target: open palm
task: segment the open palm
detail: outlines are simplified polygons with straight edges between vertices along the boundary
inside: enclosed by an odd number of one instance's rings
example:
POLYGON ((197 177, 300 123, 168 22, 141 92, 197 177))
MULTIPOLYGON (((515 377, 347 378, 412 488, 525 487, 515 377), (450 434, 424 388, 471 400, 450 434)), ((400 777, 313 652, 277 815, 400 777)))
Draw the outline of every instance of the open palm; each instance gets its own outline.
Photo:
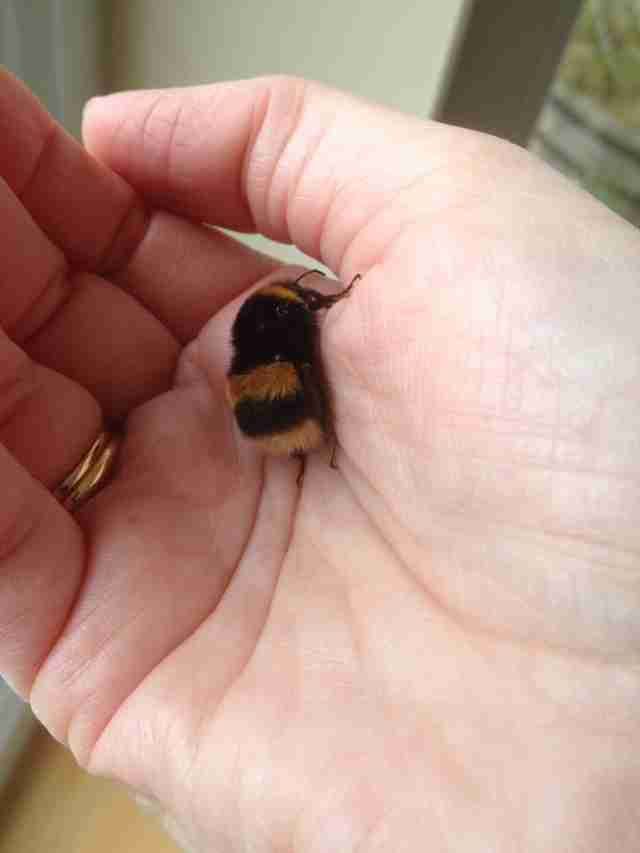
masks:
POLYGON ((640 535, 640 405, 637 276, 640 246, 638 233, 520 150, 488 137, 400 116, 299 81, 263 80, 186 90, 127 94, 90 105, 85 138, 101 166, 63 136, 23 89, 7 76, 0 79, 4 233, 10 235, 0 268, 2 494, 0 498, 0 666, 48 726, 90 770, 115 776, 161 802, 199 850, 594 851, 636 849, 640 776, 640 535), (223 394, 231 322, 248 288, 293 274, 201 222, 294 242, 348 279, 364 274, 352 296, 328 312, 321 336, 337 414, 338 471, 329 468, 327 452, 312 455, 300 490, 295 462, 262 458, 236 431, 223 394), (104 418, 125 418, 124 438, 113 482, 72 519, 47 493, 90 445, 104 418))

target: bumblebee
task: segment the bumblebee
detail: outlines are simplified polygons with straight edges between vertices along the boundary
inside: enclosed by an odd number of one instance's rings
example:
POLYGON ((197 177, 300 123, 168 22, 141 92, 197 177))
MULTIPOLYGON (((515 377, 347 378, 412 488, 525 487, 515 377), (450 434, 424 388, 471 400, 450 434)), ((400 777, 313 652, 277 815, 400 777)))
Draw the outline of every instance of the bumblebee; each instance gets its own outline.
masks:
POLYGON ((356 276, 347 288, 328 296, 301 284, 303 278, 318 271, 312 269, 293 281, 275 281, 254 292, 241 306, 232 328, 232 359, 227 378, 227 396, 240 431, 269 454, 297 456, 303 461, 298 481, 302 478, 305 455, 327 441, 333 442, 331 466, 335 467, 336 442, 331 395, 321 355, 317 312, 329 308, 347 296, 360 276, 356 276))

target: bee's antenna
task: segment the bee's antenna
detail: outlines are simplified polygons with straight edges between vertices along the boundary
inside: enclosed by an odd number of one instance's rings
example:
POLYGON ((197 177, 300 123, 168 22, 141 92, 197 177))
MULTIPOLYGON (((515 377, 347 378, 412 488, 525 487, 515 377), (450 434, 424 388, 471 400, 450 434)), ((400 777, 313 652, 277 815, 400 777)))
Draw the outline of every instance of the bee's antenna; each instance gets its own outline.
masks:
POLYGON ((297 284, 303 279, 307 276, 313 274, 318 274, 324 277, 326 277, 324 272, 318 269, 312 269, 306 271, 297 278, 294 283, 297 284))

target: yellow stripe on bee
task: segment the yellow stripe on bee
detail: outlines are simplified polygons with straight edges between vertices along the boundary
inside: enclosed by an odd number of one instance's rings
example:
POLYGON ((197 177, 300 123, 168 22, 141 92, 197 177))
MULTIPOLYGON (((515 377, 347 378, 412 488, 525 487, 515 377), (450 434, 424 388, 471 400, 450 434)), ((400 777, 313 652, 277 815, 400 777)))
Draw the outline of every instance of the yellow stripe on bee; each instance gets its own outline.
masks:
POLYGON ((246 374, 236 374, 228 377, 227 388, 228 399, 232 406, 236 405, 242 398, 250 398, 254 400, 273 400, 295 394, 301 387, 298 375, 293 364, 289 362, 275 362, 270 364, 258 366, 246 374))
POLYGON ((265 286, 260 292, 266 295, 295 302, 304 303, 304 299, 292 290, 285 284, 280 284, 277 283, 265 286))
POLYGON ((276 455, 281 455, 297 453, 306 453, 320 446, 324 439, 324 434, 319 423, 312 419, 306 419, 299 425, 281 433, 277 433, 255 439, 256 444, 265 452, 276 455))

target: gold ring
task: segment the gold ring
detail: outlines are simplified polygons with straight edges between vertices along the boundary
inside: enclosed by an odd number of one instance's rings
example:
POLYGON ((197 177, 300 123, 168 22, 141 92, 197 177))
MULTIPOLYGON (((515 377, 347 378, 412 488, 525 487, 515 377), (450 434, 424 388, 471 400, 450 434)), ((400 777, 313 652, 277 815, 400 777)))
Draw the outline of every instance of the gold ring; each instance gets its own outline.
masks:
POLYGON ((105 430, 96 439, 78 464, 56 489, 53 494, 62 504, 65 508, 71 512, 94 496, 105 483, 112 471, 120 441, 120 437, 105 430))

